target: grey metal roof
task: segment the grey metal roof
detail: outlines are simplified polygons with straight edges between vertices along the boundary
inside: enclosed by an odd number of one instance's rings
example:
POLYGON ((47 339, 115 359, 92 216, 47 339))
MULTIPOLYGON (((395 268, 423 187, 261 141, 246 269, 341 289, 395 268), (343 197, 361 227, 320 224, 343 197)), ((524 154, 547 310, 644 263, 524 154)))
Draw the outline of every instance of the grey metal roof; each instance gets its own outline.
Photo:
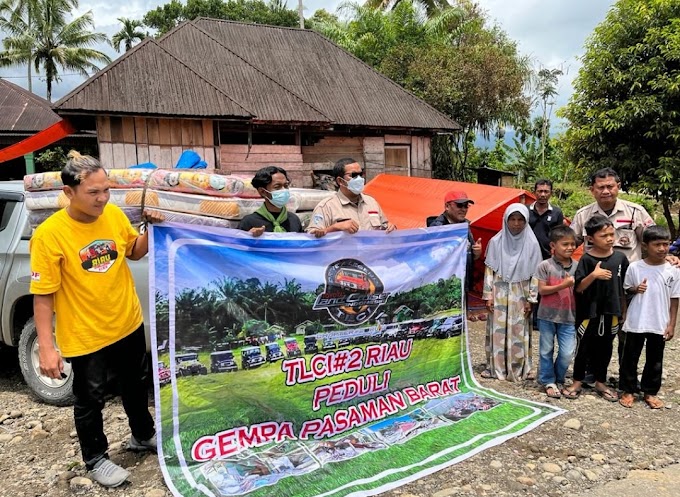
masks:
POLYGON ((27 132, 31 134, 44 129, 61 120, 59 116, 53 111, 49 102, 11 82, 0 79, 0 131, 9 132, 27 132))
POLYGON ((116 113, 208 117, 249 117, 253 122, 292 123, 322 123, 351 126, 437 130, 448 131, 460 128, 455 122, 314 31, 200 18, 180 25, 157 41, 149 40, 142 43, 54 104, 57 111, 116 113))

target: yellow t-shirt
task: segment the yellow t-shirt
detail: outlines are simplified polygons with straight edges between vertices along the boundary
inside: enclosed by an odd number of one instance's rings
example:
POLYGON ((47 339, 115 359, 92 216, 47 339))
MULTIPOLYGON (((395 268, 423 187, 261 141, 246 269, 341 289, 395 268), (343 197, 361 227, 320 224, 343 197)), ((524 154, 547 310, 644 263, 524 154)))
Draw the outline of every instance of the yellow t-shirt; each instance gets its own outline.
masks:
POLYGON ((74 220, 62 209, 43 222, 35 231, 30 243, 31 269, 31 293, 39 295, 54 294, 54 304, 56 317, 56 341, 63 357, 74 357, 89 354, 116 342, 136 330, 143 321, 141 306, 126 258, 131 252, 138 235, 123 212, 115 205, 107 204, 101 216, 94 223, 81 223, 74 220))

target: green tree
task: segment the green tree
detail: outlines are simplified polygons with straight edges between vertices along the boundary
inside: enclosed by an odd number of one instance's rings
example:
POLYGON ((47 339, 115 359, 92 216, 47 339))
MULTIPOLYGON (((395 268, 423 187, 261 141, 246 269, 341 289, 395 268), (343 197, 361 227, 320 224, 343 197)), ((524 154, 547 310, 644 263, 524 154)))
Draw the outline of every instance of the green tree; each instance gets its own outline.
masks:
POLYGON ((672 203, 680 199, 680 94, 680 2, 661 0, 618 0, 609 12, 605 20, 597 26, 586 45, 586 51, 582 59, 583 65, 574 84, 575 91, 563 115, 571 122, 565 138, 565 150, 569 158, 579 166, 592 170, 610 165, 621 174, 624 185, 631 185, 661 201, 666 219, 672 234, 676 237, 676 229, 671 210, 672 203))
POLYGON ((146 37, 146 33, 140 29, 143 25, 142 21, 122 17, 117 19, 122 25, 121 30, 114 34, 111 40, 111 44, 117 52, 120 52, 120 46, 122 42, 124 44, 126 52, 130 50, 136 41, 141 41, 146 37))
POLYGON ((424 17, 413 0, 401 0, 393 9, 384 12, 363 5, 349 4, 344 8, 348 21, 323 21, 315 24, 314 28, 460 124, 461 132, 454 136, 438 137, 433 143, 433 169, 437 177, 464 180, 467 175, 467 161, 477 133, 487 137, 502 123, 519 121, 528 117, 530 101, 524 92, 531 74, 528 59, 520 56, 514 43, 497 26, 490 26, 485 13, 473 2, 466 0, 456 0, 452 7, 443 10, 429 19, 424 17))
POLYGON ((67 19, 71 11, 79 6, 77 0, 36 0, 31 27, 25 33, 7 37, 3 41, 5 50, 0 57, 9 65, 33 64, 36 72, 44 71, 47 88, 47 99, 51 100, 53 83, 61 80, 59 73, 60 69, 78 72, 86 77, 90 75, 87 71, 96 71, 100 68, 94 62, 110 63, 111 59, 104 53, 89 47, 109 40, 105 34, 90 31, 94 25, 91 10, 69 21, 67 19))
POLYGON ((560 69, 553 69, 541 68, 537 74, 536 90, 540 108, 542 115, 540 133, 539 137, 541 149, 541 166, 545 166, 546 148, 548 141, 550 120, 554 103, 554 99, 557 95, 557 85, 559 78, 563 73, 560 69))
POLYGON ((184 21, 203 17, 290 27, 298 27, 299 19, 297 11, 288 9, 285 2, 280 0, 270 0, 266 2, 259 0, 231 0, 227 1, 219 0, 189 0, 184 4, 178 0, 171 0, 171 2, 160 6, 146 13, 143 18, 144 24, 158 31, 159 36, 165 33, 184 21))

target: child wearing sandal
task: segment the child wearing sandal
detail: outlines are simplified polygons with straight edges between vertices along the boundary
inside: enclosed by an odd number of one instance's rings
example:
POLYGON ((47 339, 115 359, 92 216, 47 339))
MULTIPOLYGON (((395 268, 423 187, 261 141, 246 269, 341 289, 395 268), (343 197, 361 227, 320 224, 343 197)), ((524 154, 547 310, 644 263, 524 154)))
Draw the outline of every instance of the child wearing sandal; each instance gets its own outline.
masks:
POLYGON ((539 344, 539 367, 538 382, 543 385, 547 396, 551 398, 561 398, 561 393, 558 385, 564 385, 565 375, 572 360, 575 346, 575 302, 573 289, 576 265, 571 257, 576 247, 575 232, 567 226, 561 225, 553 228, 549 234, 550 246, 552 257, 540 263, 536 271, 540 300, 537 313, 537 320, 540 337, 539 344), (557 356, 554 357, 555 339, 558 344, 557 356))
POLYGON ((580 259, 575 276, 577 348, 573 371, 573 384, 562 391, 564 397, 575 400, 580 394, 587 364, 595 377, 595 391, 606 400, 614 402, 618 401, 618 393, 606 386, 607 370, 611 359, 613 343, 626 309, 626 302, 623 283, 629 264, 625 255, 613 250, 615 231, 611 220, 602 215, 596 214, 589 219, 584 226, 590 247, 589 251, 580 259))
POLYGON ((646 345, 646 358, 640 385, 645 403, 652 409, 660 409, 665 405, 657 396, 662 380, 662 367, 665 342, 672 339, 676 325, 680 292, 680 270, 666 261, 671 239, 667 229, 659 226, 650 226, 643 233, 642 249, 647 255, 644 259, 631 263, 624 282, 624 288, 634 296, 630 302, 626 320, 622 328, 623 332, 621 338, 623 351, 620 363, 620 388, 623 393, 619 401, 621 405, 628 408, 632 407, 638 390, 637 377, 637 368, 642 349, 646 345))
POLYGON ((487 309, 491 315, 487 322, 486 340, 485 344, 487 360, 486 369, 481 373, 481 377, 519 381, 536 378, 531 366, 531 318, 532 304, 536 302, 537 292, 537 282, 533 275, 542 258, 539 244, 529 224, 529 210, 524 204, 514 203, 507 207, 503 219, 503 226, 500 232, 493 237, 488 244, 485 262, 486 266, 482 299, 486 301, 487 309))

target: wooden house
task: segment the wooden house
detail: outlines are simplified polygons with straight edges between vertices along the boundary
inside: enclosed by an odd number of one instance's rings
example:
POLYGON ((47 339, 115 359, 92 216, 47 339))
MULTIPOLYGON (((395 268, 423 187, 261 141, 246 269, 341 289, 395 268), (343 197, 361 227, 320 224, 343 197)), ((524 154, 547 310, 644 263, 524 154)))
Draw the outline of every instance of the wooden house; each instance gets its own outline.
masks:
POLYGON ((284 166, 297 186, 311 186, 311 172, 329 170, 338 158, 353 157, 365 166, 369 179, 379 173, 431 177, 430 140, 435 133, 451 133, 460 128, 456 123, 314 31, 201 18, 180 25, 159 39, 148 38, 55 103, 55 110, 79 128, 96 128, 101 162, 107 167, 120 168, 149 161, 167 169, 173 167, 183 150, 194 149, 212 168, 225 172, 250 174, 267 164, 284 166))

